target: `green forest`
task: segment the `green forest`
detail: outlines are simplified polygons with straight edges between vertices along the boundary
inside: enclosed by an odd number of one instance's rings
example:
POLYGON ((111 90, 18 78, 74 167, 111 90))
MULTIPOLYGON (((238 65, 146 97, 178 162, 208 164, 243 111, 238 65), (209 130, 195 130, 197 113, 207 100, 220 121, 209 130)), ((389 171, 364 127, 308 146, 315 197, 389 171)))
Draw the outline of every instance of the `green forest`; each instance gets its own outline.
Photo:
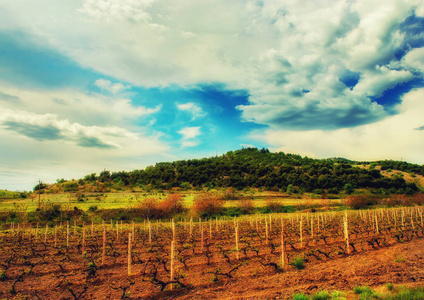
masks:
MULTIPOLYGON (((344 158, 314 159, 293 154, 287 154, 282 152, 274 153, 266 149, 244 148, 236 151, 230 151, 223 155, 208 158, 184 160, 158 163, 143 170, 112 172, 105 170, 99 174, 93 173, 75 181, 58 180, 57 184, 65 191, 77 191, 82 185, 95 186, 108 190, 112 188, 117 190, 136 187, 148 190, 156 189, 167 190, 177 189, 182 190, 194 189, 233 188, 240 190, 247 188, 257 188, 273 191, 278 191, 294 194, 298 193, 335 194, 342 192, 349 194, 358 189, 366 189, 378 194, 413 194, 419 191, 419 186, 412 182, 407 182, 401 175, 383 176, 380 170, 399 170, 415 175, 424 175, 424 166, 396 161, 356 162, 344 158)), ((33 190, 47 188, 46 184, 40 183, 33 190)))

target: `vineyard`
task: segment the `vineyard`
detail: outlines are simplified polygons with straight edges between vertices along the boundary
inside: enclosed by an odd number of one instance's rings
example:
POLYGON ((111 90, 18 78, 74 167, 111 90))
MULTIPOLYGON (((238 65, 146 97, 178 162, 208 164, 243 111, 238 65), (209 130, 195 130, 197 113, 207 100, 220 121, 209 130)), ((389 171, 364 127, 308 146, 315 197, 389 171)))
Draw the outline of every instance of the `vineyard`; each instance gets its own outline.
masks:
POLYGON ((145 298, 162 293, 172 293, 201 286, 206 286, 268 273, 281 274, 290 270, 302 269, 321 262, 354 255, 369 250, 378 249, 424 237, 422 207, 371 210, 367 211, 290 214, 255 215, 225 220, 221 218, 176 220, 166 222, 146 220, 142 223, 105 222, 101 224, 69 222, 50 224, 4 224, 0 239, 0 298, 17 298, 44 299, 50 297, 57 299, 100 299, 108 297, 112 299, 145 298))

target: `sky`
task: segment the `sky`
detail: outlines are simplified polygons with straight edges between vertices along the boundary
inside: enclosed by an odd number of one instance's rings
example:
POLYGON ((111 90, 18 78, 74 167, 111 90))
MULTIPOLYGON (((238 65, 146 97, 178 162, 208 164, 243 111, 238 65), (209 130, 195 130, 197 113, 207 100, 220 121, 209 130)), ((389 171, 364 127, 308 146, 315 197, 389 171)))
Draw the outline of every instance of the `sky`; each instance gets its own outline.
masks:
POLYGON ((420 0, 265 0, 261 1, 185 0, 0 0, 0 188, 12 190, 31 190, 39 180, 52 183, 61 178, 70 179, 105 170, 115 171, 141 169, 158 162, 215 156, 244 147, 256 147, 316 158, 341 157, 357 160, 395 159, 424 165, 424 2, 420 0))

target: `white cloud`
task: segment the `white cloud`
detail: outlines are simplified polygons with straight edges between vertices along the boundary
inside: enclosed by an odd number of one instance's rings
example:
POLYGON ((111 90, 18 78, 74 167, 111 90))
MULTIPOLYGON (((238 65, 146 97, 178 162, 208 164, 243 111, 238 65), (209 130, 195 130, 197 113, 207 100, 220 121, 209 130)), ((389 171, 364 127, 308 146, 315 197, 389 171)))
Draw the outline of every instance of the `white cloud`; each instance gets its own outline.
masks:
POLYGON ((46 91, 3 86, 0 89, 0 95, 6 95, 9 100, 0 102, 0 137, 2 144, 0 151, 0 179, 3 188, 14 189, 28 189, 35 185, 34 180, 41 179, 48 182, 53 182, 58 178, 81 178, 86 174, 106 169, 114 171, 139 169, 165 158, 169 159, 167 153, 169 149, 168 145, 160 140, 160 133, 151 133, 148 128, 134 126, 137 120, 143 118, 150 120, 151 116, 160 110, 160 106, 153 108, 134 106, 128 98, 111 98, 97 94, 88 95, 77 90, 69 89, 46 91))
POLYGON ((422 114, 424 110, 424 89, 411 91, 403 97, 403 103, 399 106, 400 114, 389 117, 380 122, 361 126, 330 131, 314 130, 300 132, 294 131, 268 129, 256 132, 252 137, 265 142, 272 146, 272 150, 311 156, 319 158, 334 157, 344 157, 357 160, 368 160, 389 159, 402 160, 423 164, 422 148, 424 150, 424 131, 416 130, 424 125, 422 114))
POLYGON ((181 130, 177 132, 182 135, 184 140, 193 139, 197 137, 201 134, 200 129, 200 127, 186 127, 181 130))
POLYGON ((190 102, 189 103, 181 104, 177 104, 177 108, 181 111, 185 111, 191 113, 192 117, 192 121, 200 117, 206 116, 206 113, 198 106, 194 103, 190 102))
POLYGON ((6 103, 2 103, 4 107, 12 109, 22 109, 39 114, 51 113, 57 115, 59 119, 67 119, 77 123, 90 125, 94 124, 102 126, 111 125, 121 126, 130 123, 136 119, 148 117, 159 112, 161 108, 160 104, 153 108, 149 108, 142 106, 134 106, 130 99, 118 97, 119 98, 105 96, 100 94, 89 94, 73 89, 53 90, 49 91, 31 90, 22 88, 10 87, 5 86, 0 88, 0 92, 10 95, 12 97, 19 97, 20 101, 9 101, 6 103))
POLYGON ((121 83, 116 83, 112 84, 111 81, 104 79, 97 79, 95 83, 97 86, 103 90, 109 91, 110 93, 115 94, 116 94, 128 88, 121 83))
POLYGON ((403 59, 405 64, 412 69, 416 69, 416 70, 421 72, 424 73, 424 48, 418 48, 410 51, 403 59))
POLYGON ((117 138, 136 138, 135 134, 131 133, 123 128, 114 127, 84 126, 78 123, 70 123, 68 119, 63 120, 59 120, 56 115, 50 114, 41 115, 25 111, 7 109, 0 106, 0 125, 5 129, 32 139, 42 141, 50 140, 55 141, 62 141, 71 142, 83 147, 90 147, 107 149, 112 148, 121 148, 123 147, 114 141, 117 138))
MULTIPOLYGON (((10 3, 4 7, 4 14, 15 16, 12 21, 1 26, 22 29, 47 40, 49 45, 70 56, 82 65, 132 84, 147 86, 189 85, 201 82, 224 82, 228 88, 247 89, 251 96, 249 105, 240 107, 245 119, 283 128, 310 128, 330 115, 334 115, 327 127, 336 128, 342 125, 347 114, 356 111, 360 111, 353 126, 382 119, 382 108, 363 98, 370 96, 380 96, 386 89, 410 80, 415 76, 411 72, 415 67, 406 59, 400 62, 400 68, 391 68, 395 54, 404 44, 405 36, 398 27, 415 10, 416 15, 422 15, 423 5, 420 0, 376 0, 371 3, 367 0, 345 1, 263 1, 200 1, 184 0, 176 2, 171 0, 157 1, 109 0, 61 1, 45 0, 45 5, 39 6, 28 0, 24 3, 28 9, 22 10, 22 4, 10 3), (347 69, 360 74, 359 81, 353 93, 339 81, 339 76, 347 69), (304 122, 287 123, 287 110, 300 117, 304 122), (307 107, 317 118, 302 114, 302 107, 307 107), (266 108, 272 108, 273 112, 263 113, 266 108), (286 120, 278 124, 277 119, 286 120)), ((119 92, 123 86, 102 80, 98 84, 112 91, 119 92)))

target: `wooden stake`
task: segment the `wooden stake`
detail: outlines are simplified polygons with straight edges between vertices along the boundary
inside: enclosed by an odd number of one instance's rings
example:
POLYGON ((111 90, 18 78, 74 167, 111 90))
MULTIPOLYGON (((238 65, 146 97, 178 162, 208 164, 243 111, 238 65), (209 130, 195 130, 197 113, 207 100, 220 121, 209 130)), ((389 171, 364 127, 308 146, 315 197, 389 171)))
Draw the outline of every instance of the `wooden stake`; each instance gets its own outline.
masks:
MULTIPOLYGON (((171 241, 171 258, 170 275, 170 281, 173 281, 174 279, 174 254, 175 250, 174 252, 175 242, 173 241, 171 241)), ((173 284, 171 284, 170 287, 171 291, 173 288, 173 284)))
POLYGON ((132 272, 132 260, 131 256, 132 244, 132 237, 131 233, 129 233, 128 240, 128 276, 131 276, 132 272))
POLYGON ((67 239, 66 246, 68 249, 69 245, 69 224, 67 220, 67 239))
POLYGON ((84 256, 85 248, 85 244, 86 230, 83 224, 82 233, 82 253, 84 256))
POLYGON ((106 228, 104 225, 103 230, 103 240, 102 257, 102 267, 105 263, 106 247, 106 228))
POLYGON ((374 215, 375 219, 376 233, 379 234, 378 219, 377 214, 374 215))
POLYGON ((346 246, 347 254, 350 254, 349 238, 348 225, 348 220, 347 213, 345 210, 344 223, 344 233, 346 242, 346 246))
POLYGON ((286 256, 285 249, 284 232, 284 221, 285 220, 281 219, 281 227, 282 225, 281 234, 281 266, 283 270, 285 268, 286 256))
POLYGON ((119 225, 118 221, 115 223, 116 227, 116 240, 119 241, 119 225))
POLYGON ((54 238, 54 247, 57 247, 57 225, 55 225, 54 238))
POLYGON ((313 239, 314 235, 314 221, 312 217, 311 219, 311 236, 313 239))
POLYGON ((238 241, 239 237, 238 232, 238 226, 236 226, 235 229, 235 234, 236 250, 236 259, 239 260, 239 254, 238 241))
POLYGON ((201 231, 201 253, 203 253, 204 249, 204 234, 203 227, 202 223, 200 223, 201 231))
POLYGON ((150 219, 148 222, 149 236, 149 242, 151 245, 152 241, 152 233, 150 219))
POLYGON ((301 216, 300 223, 300 247, 303 247, 303 230, 302 226, 303 222, 303 216, 301 216))
POLYGON ((48 228, 48 224, 46 224, 45 235, 44 242, 46 245, 47 241, 48 228))
POLYGON ((266 245, 268 245, 268 223, 266 219, 265 220, 266 234, 266 245))

